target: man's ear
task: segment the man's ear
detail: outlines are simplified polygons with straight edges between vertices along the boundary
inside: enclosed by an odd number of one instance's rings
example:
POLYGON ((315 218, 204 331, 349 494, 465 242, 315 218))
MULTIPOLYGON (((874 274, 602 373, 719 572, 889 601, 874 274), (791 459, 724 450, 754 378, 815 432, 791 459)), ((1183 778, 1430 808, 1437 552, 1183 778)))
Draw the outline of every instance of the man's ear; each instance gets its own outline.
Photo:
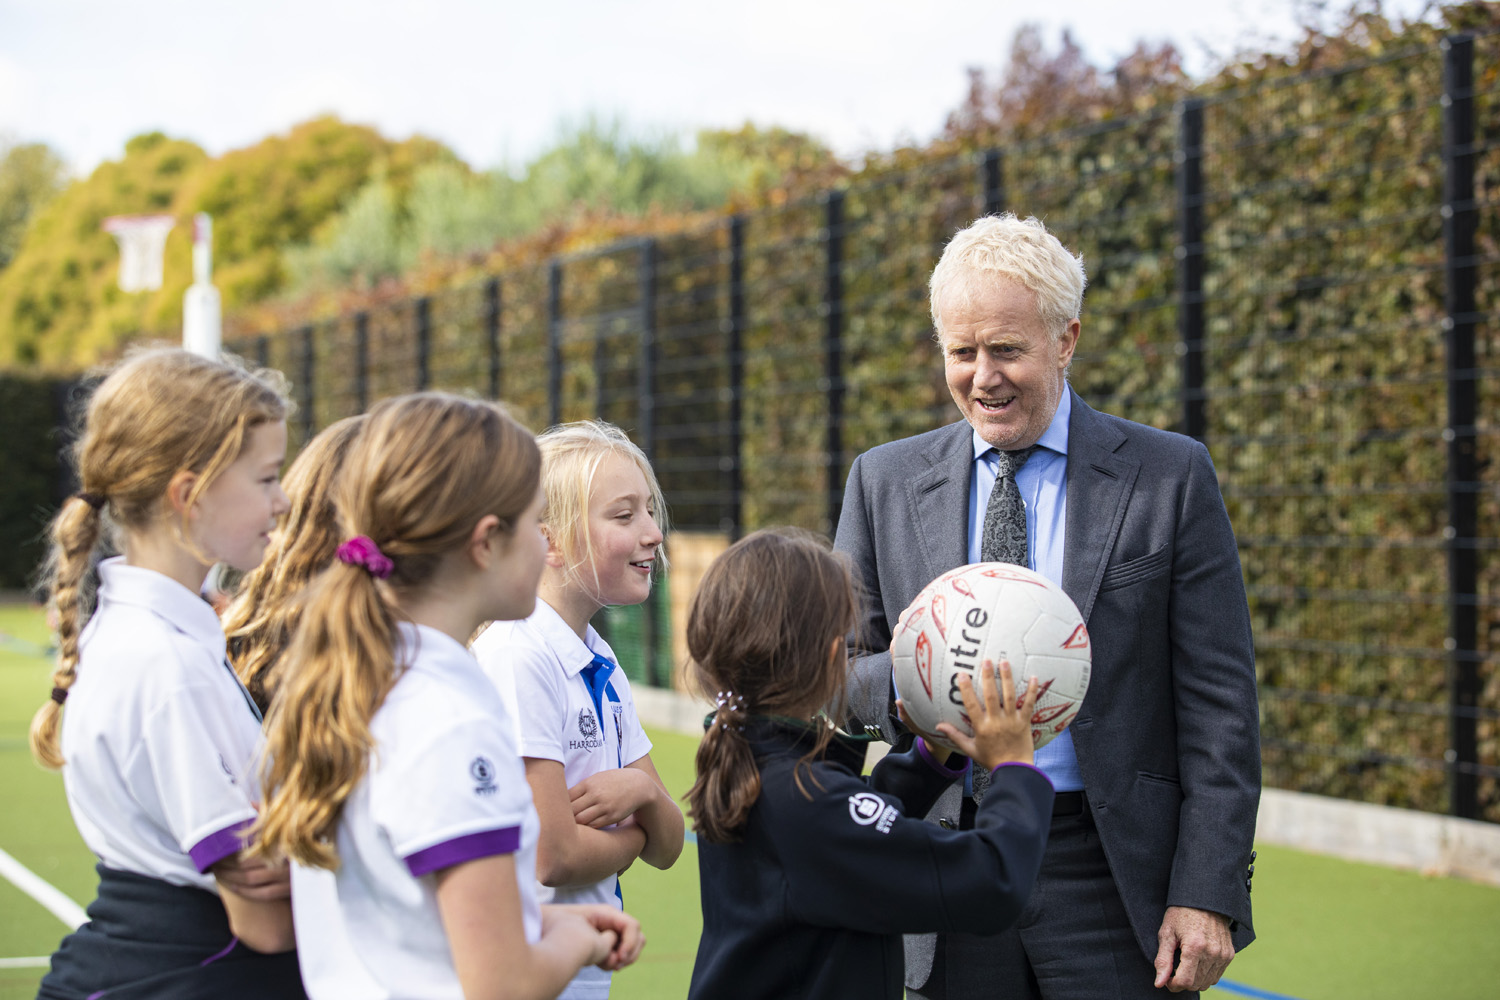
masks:
POLYGON ((556 544, 549 525, 543 524, 541 528, 542 533, 547 542, 547 550, 545 558, 545 565, 554 569, 563 569, 565 565, 563 554, 556 544))
POLYGON ((484 515, 473 527, 467 548, 471 559, 478 568, 486 569, 491 565, 491 561, 501 556, 505 535, 500 526, 500 519, 494 515, 484 515))
POLYGON ((166 492, 166 497, 169 504, 179 518, 187 517, 189 510, 189 500, 196 485, 199 477, 197 473, 184 469, 175 473, 169 482, 166 492))

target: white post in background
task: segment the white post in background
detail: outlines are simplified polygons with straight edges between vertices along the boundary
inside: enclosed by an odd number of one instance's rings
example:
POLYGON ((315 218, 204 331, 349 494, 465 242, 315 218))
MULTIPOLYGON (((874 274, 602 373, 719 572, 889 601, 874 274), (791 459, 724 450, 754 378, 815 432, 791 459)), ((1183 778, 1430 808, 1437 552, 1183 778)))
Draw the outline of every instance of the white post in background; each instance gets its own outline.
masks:
POLYGON ((212 222, 210 214, 199 212, 194 219, 193 256, 193 282, 184 295, 183 347, 191 352, 208 357, 218 357, 221 346, 221 308, 219 292, 211 281, 212 259, 212 222))

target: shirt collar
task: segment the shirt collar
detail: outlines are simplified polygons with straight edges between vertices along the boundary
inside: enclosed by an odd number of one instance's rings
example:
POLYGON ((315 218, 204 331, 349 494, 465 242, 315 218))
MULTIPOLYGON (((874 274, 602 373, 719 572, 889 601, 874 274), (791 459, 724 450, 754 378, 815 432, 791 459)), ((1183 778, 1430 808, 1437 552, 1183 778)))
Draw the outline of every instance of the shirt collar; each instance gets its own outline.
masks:
POLYGON ((217 659, 223 659, 225 651, 225 638, 219 618, 209 603, 177 581, 157 571, 127 564, 124 557, 116 556, 99 564, 101 603, 105 602, 139 607, 152 612, 195 641, 212 651, 217 659))
MULTIPOLYGON (((1071 390, 1065 386, 1062 397, 1051 421, 1037 441, 1038 445, 1065 456, 1068 452, 1069 434, 1069 423, 1071 412, 1071 390)), ((994 447, 984 441, 977 431, 972 432, 973 457, 977 460, 984 458, 994 447)))
POLYGON ((400 654, 405 664, 409 668, 419 663, 441 669, 458 669, 466 672, 474 669, 475 663, 473 655, 464 645, 445 633, 432 627, 407 621, 399 621, 397 625, 402 647, 400 654))
POLYGON ((618 665, 618 661, 611 648, 591 625, 586 626, 585 636, 581 639, 554 608, 539 597, 534 612, 527 620, 540 634, 545 643, 555 654, 568 676, 575 676, 592 663, 595 655, 602 655, 618 665))

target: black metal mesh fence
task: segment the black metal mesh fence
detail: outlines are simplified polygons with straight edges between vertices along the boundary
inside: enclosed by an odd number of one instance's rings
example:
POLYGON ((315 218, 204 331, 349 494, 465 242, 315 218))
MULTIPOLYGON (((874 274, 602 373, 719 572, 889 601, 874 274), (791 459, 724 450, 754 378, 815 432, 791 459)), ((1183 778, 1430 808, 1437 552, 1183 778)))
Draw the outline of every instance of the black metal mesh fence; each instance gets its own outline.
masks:
MULTIPOLYGON (((846 189, 701 228, 536 262, 473 285, 230 346, 284 370, 299 388, 297 439, 384 396, 430 386, 499 396, 531 427, 597 415, 626 427, 654 460, 678 529, 736 534, 788 522, 831 533, 849 461, 864 448, 956 419, 931 339, 925 281, 946 237, 982 213, 1006 209, 1037 216, 1086 262, 1091 277, 1073 383, 1096 408, 1201 437, 1210 447, 1239 540, 1255 628, 1267 784, 1500 821, 1500 477, 1497 192, 1500 188, 1500 37, 1484 36, 1402 51, 1333 71, 1196 97, 1179 106, 908 170, 868 170, 846 189)), ((642 647, 634 674, 656 684, 671 676, 662 607, 611 618, 642 647)))

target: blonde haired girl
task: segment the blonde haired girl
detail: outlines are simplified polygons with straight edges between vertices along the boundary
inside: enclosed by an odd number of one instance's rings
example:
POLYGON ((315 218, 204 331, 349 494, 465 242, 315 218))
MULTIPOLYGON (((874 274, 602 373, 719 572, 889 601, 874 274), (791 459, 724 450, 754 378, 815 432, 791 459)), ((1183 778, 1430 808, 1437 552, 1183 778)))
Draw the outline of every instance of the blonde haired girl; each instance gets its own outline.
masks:
POLYGON ((262 563, 244 577, 223 619, 229 653, 236 672, 262 711, 268 708, 274 690, 276 669, 293 631, 307 584, 333 562, 339 541, 332 489, 353 441, 366 419, 363 415, 341 419, 318 433, 305 445, 288 468, 282 484, 291 506, 278 528, 262 563))
MULTIPOLYGON (((664 509, 660 488, 645 456, 617 426, 590 421, 557 426, 540 435, 546 555, 537 608, 525 621, 495 623, 474 642, 474 650, 489 676, 512 703, 520 731, 520 750, 541 822, 537 870, 542 896, 558 902, 623 904, 618 874, 638 857, 656 868, 670 868, 681 852, 684 836, 683 816, 660 780, 649 754, 651 745, 637 718, 628 682, 611 648, 588 623, 604 606, 640 604, 649 596, 652 576, 662 565, 664 509)), ((588 968, 581 971, 562 996, 582 1000, 607 998, 612 978, 607 970, 588 968)))
POLYGON ((352 446, 333 492, 342 542, 335 562, 314 583, 284 660, 268 727, 267 803, 261 816, 260 849, 295 861, 292 882, 304 980, 312 997, 553 997, 583 964, 617 967, 633 960, 642 944, 634 918, 608 907, 539 907, 532 890, 537 822, 503 706, 463 643, 484 620, 525 617, 533 608, 546 545, 540 531, 539 455, 533 437, 494 405, 433 392, 382 401, 352 446))
POLYGON ((244 571, 258 565, 276 519, 288 507, 278 479, 286 448, 286 396, 273 377, 173 349, 133 355, 104 379, 91 398, 74 456, 82 492, 67 500, 53 522, 48 590, 57 617, 60 653, 50 698, 36 714, 30 733, 33 753, 47 767, 62 768, 67 799, 81 836, 99 858, 100 886, 86 924, 63 941, 38 992, 42 998, 226 996, 301 996, 284 875, 241 862, 242 833, 255 819, 254 759, 260 738, 259 713, 227 664, 219 619, 199 594, 212 563, 244 571), (95 553, 107 531, 122 555, 99 564, 98 608, 85 626, 79 596, 89 585, 95 553))

